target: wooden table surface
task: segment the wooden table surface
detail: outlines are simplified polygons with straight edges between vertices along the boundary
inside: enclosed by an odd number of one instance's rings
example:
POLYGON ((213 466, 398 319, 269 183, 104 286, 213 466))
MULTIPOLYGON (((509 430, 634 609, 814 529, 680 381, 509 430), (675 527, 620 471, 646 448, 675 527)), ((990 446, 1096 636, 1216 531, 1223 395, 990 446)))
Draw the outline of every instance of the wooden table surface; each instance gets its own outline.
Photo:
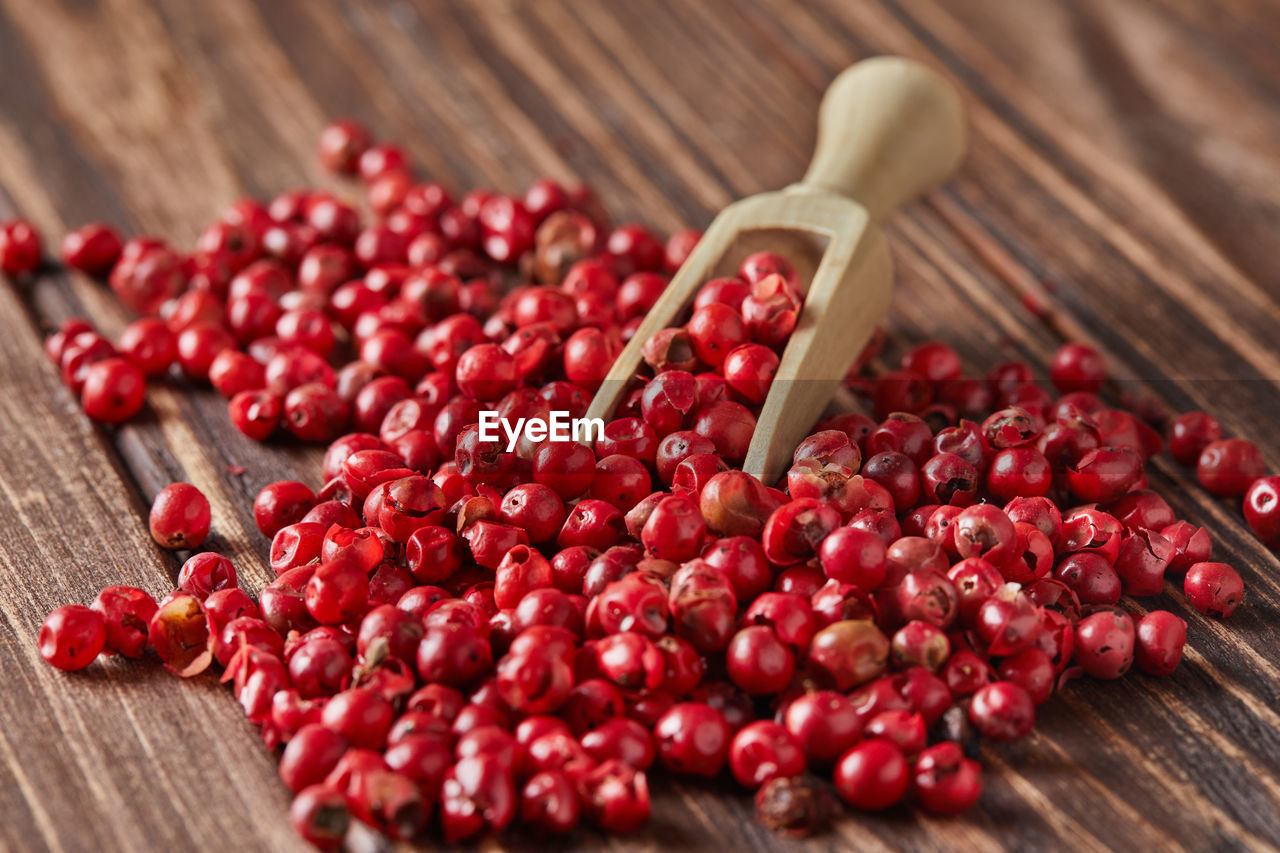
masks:
MULTIPOLYGON (((837 71, 858 58, 892 52, 924 59, 960 86, 972 120, 972 153, 959 179, 889 224, 900 288, 890 322, 891 354, 927 336, 949 340, 976 370, 1013 356, 1041 364, 1065 337, 1097 342, 1121 378, 1115 393, 1147 388, 1172 409, 1202 407, 1217 413, 1229 433, 1254 439, 1280 470, 1277 332, 1280 328, 1280 5, 1262 0, 842 0, 365 2, 125 0, 0 0, 0 217, 29 216, 54 245, 67 228, 95 219, 189 243, 230 200, 327 180, 313 160, 314 137, 329 117, 350 115, 407 144, 429 175, 460 189, 483 184, 514 192, 541 174, 592 183, 618 219, 638 218, 665 230, 704 223, 728 200, 797 179, 809 155, 818 95, 837 71)), ((233 432, 214 394, 160 386, 150 392, 150 415, 115 431, 91 426, 41 354, 40 336, 69 315, 88 314, 114 335, 129 319, 102 285, 54 270, 27 284, 0 283, 0 774, 0 847, 12 849, 298 849, 273 763, 229 694, 209 676, 183 684, 153 664, 112 661, 69 676, 41 663, 33 639, 46 611, 121 581, 165 593, 178 565, 147 539, 144 508, 168 481, 193 480, 213 501, 216 547, 231 555, 254 590, 269 577, 249 503, 262 484, 285 477, 317 480, 319 454, 256 445, 233 432)), ((1206 498, 1185 470, 1162 458, 1152 479, 1181 514, 1212 529, 1218 557, 1240 568, 1249 598, 1230 621, 1205 620, 1174 594, 1159 600, 1190 623, 1187 657, 1173 678, 1076 683, 1045 707, 1033 737, 987 751, 988 787, 979 807, 960 819, 939 820, 903 809, 883 816, 850 816, 808 846, 845 849, 1076 848, 1273 849, 1280 840, 1280 664, 1277 561, 1247 533, 1234 503, 1206 498)), ((579 831, 574 846, 751 849, 786 847, 751 821, 749 798, 724 788, 660 782, 651 827, 627 841, 579 831)))

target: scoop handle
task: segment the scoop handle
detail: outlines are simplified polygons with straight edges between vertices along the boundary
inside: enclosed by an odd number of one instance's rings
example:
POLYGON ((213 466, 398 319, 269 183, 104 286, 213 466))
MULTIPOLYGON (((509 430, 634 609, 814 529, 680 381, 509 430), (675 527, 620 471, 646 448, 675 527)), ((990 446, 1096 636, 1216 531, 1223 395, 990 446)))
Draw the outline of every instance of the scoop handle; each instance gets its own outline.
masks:
POLYGON ((842 72, 829 86, 821 103, 815 152, 801 184, 803 188, 831 191, 850 197, 865 207, 873 221, 880 221, 909 200, 943 182, 954 173, 965 155, 967 134, 963 108, 955 89, 937 73, 914 61, 899 57, 883 56, 860 61, 842 72))

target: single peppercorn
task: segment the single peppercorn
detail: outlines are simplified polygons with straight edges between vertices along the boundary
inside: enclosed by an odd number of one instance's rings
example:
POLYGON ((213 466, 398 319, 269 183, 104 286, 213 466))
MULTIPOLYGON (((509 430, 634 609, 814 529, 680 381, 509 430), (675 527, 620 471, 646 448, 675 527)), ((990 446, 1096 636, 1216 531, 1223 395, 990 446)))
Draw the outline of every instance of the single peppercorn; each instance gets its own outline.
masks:
POLYGON ((150 531, 153 538, 162 547, 174 550, 198 548, 205 540, 209 532, 211 523, 211 512, 208 500, 195 486, 187 483, 174 483, 161 490, 157 495, 151 507, 149 518, 150 531))
POLYGON ((1230 616, 1242 601, 1244 594, 1243 582, 1238 573, 1229 565, 1216 562, 1201 562, 1190 566, 1184 579, 1184 592, 1190 604, 1202 613, 1222 617, 1230 616))
POLYGON ((102 613, 80 605, 67 605, 56 609, 46 618, 39 632, 38 643, 41 657, 52 666, 67 671, 82 670, 94 661, 104 648, 107 637, 106 622, 102 613))
POLYGON ((910 784, 909 766, 900 749, 885 738, 873 737, 857 745, 844 754, 836 765, 834 779, 837 792, 844 801, 855 808, 870 811, 882 810, 896 804, 905 796, 910 784))

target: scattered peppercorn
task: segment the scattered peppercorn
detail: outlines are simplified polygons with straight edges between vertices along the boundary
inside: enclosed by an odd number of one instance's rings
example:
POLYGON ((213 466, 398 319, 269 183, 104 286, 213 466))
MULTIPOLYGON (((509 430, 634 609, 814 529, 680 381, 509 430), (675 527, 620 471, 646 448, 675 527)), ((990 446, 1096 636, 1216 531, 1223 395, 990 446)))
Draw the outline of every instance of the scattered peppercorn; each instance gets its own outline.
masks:
MULTIPOLYGON (((301 835, 324 850, 339 846, 352 819, 399 840, 421 834, 435 805, 446 844, 524 824, 563 834, 584 820, 612 834, 635 831, 650 815, 648 771, 713 777, 727 770, 755 795, 763 824, 798 837, 820 829, 836 801, 805 769, 821 768, 851 808, 884 810, 908 798, 939 815, 964 811, 982 795, 978 741, 1023 738, 1070 668, 1101 679, 1172 673, 1182 656, 1188 623, 1159 609, 1134 620, 1122 595, 1154 595, 1183 573, 1186 600, 1203 613, 1227 617, 1244 598, 1241 576, 1212 557, 1209 533, 1177 516, 1146 483, 1146 461, 1160 450, 1160 436, 1131 412, 1106 406, 1103 355, 1082 343, 1062 346, 1048 368, 1057 398, 1017 361, 970 380, 951 346, 925 341, 905 353, 900 369, 855 381, 881 419, 841 414, 815 426, 777 489, 738 471, 806 288, 786 258, 761 251, 699 289, 690 321, 645 342, 646 371, 601 435, 585 442, 483 436, 482 410, 513 420, 584 414, 593 392, 700 234, 682 230, 665 243, 642 225, 611 226, 591 192, 542 179, 520 197, 476 190, 456 200, 441 185, 416 181, 408 154, 351 121, 334 122, 318 141, 323 167, 362 180, 376 220, 364 225, 355 206, 322 189, 234 203, 186 255, 152 237, 122 241, 109 226, 87 225, 63 239, 63 261, 108 283, 138 318, 114 345, 82 320, 68 321, 44 343, 47 354, 91 418, 119 424, 142 409, 147 379, 163 381, 173 367, 225 397, 231 422, 247 438, 327 444, 321 483, 278 481, 260 490, 252 508, 277 578, 250 599, 229 559, 209 552, 192 555, 160 604, 135 587, 106 587, 91 606, 57 608, 39 631, 39 653, 58 669, 84 669, 101 653, 140 657, 149 645, 172 672, 188 677, 216 664, 268 746, 285 745, 279 775, 295 796, 290 818, 301 835)), ((1192 411, 1172 420, 1168 450, 1214 494, 1245 496, 1245 519, 1268 546, 1280 542, 1280 490, 1252 443, 1224 436, 1212 416, 1192 411)), ((210 502, 190 483, 162 489, 150 513, 151 536, 166 549, 199 549, 210 531, 210 502)), ((0 270, 26 274, 40 264, 39 238, 25 222, 0 224, 0 270)))

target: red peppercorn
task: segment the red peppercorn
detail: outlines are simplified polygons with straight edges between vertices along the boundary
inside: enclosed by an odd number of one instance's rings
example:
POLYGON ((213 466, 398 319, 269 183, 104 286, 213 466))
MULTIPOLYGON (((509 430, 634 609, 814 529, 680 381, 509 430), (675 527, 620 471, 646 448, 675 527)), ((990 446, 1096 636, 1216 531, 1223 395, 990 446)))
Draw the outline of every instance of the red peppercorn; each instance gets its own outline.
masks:
POLYGON ((84 383, 80 393, 82 406, 90 417, 101 422, 115 424, 130 419, 140 411, 145 402, 146 385, 142 374, 132 362, 123 358, 108 358, 88 366, 84 374, 84 383))
POLYGON ((336 625, 345 623, 364 615, 368 604, 369 580, 362 568, 340 561, 320 564, 307 582, 305 590, 305 605, 312 618, 323 624, 336 625))
POLYGON ((1186 622, 1166 611, 1152 611, 1138 621, 1136 629, 1136 659, 1140 669, 1149 675, 1166 676, 1173 672, 1181 659, 1186 637, 1186 622))
POLYGON ((1035 716, 1033 700, 1027 690, 1011 681, 997 681, 980 687, 973 695, 969 713, 970 719, 981 734, 994 740, 1001 741, 1010 740, 1025 736, 1033 728, 1035 716))
POLYGON ((1093 348, 1085 344, 1071 343, 1062 346, 1055 354, 1049 368, 1050 378, 1061 393, 1078 392, 1096 392, 1101 389, 1106 377, 1105 363, 1101 355, 1093 348))
POLYGON ((625 834, 635 831, 648 820, 652 809, 646 775, 617 759, 603 762, 579 781, 578 787, 584 813, 600 828, 610 833, 625 834))
POLYGON ((710 777, 716 775, 724 766, 728 757, 731 733, 723 715, 706 703, 684 702, 672 706, 658 721, 654 729, 657 752, 666 767, 677 773, 710 777))
POLYGON ((318 144, 318 156, 322 166, 329 171, 344 174, 354 174, 362 156, 371 144, 370 134, 363 126, 353 121, 344 119, 332 122, 320 133, 318 144))
POLYGON ((153 376, 165 373, 175 360, 177 353, 176 336, 163 321, 157 318, 142 318, 131 323, 122 334, 119 343, 119 351, 128 359, 146 376, 153 376))
POLYGON ((237 575, 233 563, 224 556, 209 552, 192 555, 183 565, 178 575, 177 584, 178 588, 194 596, 202 602, 215 592, 226 589, 234 589, 237 584, 237 575))
POLYGON ((975 630, 992 655, 1003 656, 1015 654, 1035 644, 1039 623, 1035 606, 1016 584, 1006 584, 978 607, 975 619, 975 630))
POLYGON ((1257 447, 1244 439, 1235 438, 1213 441, 1206 445, 1198 457, 1196 473, 1200 484, 1207 490, 1216 495, 1230 497, 1243 494, 1255 480, 1266 475, 1265 464, 1257 447))
POLYGON ((105 647, 107 639, 107 623, 102 612, 79 605, 67 605, 56 609, 46 618, 39 632, 38 643, 41 657, 51 665, 65 671, 82 670, 95 660, 105 647))
POLYGON ((810 759, 819 762, 831 761, 841 755, 857 741, 862 732, 863 722, 849 698, 833 691, 818 691, 804 694, 794 700, 787 706, 783 719, 785 727, 796 738, 804 752, 810 759))
POLYGON ((380 749, 385 745, 387 734, 393 721, 393 711, 389 702, 380 694, 365 688, 352 688, 334 696, 324 708, 321 721, 325 727, 345 736, 352 746, 369 749, 380 749))
MULTIPOLYGON (((210 624, 199 599, 182 591, 175 591, 161 601, 149 624, 149 639, 166 668, 182 677, 191 677, 207 669, 212 660, 209 640, 210 624)), ((250 669, 250 656, 242 655, 242 665, 237 669, 242 673, 250 669)), ((226 675, 232 676, 237 673, 229 666, 226 675)))
POLYGON ((779 693, 789 685, 795 673, 796 665, 794 653, 778 636, 772 628, 764 625, 756 625, 743 628, 735 634, 725 652, 726 664, 730 679, 745 692, 751 695, 766 695, 779 693))
POLYGON ((66 234, 61 245, 61 253, 64 263, 89 275, 98 276, 106 274, 119 258, 122 247, 122 242, 117 232, 109 225, 96 223, 83 226, 66 234))
POLYGON ((277 532, 286 526, 298 522, 317 503, 315 493, 304 484, 296 481, 277 481, 267 485, 259 492, 254 501, 254 517, 256 526, 264 536, 274 537, 277 532))
POLYGON ((569 776, 560 771, 542 771, 529 778, 521 792, 520 821, 553 833, 564 833, 573 829, 579 820, 579 807, 577 795, 569 776))
POLYGON ((730 746, 730 767, 734 777, 742 786, 755 789, 778 777, 792 777, 802 774, 806 765, 806 758, 794 736, 781 724, 767 720, 758 720, 740 729, 734 736, 730 746))
POLYGON ((1195 465, 1202 452, 1208 445, 1221 439, 1223 434, 1218 421, 1210 415, 1201 411, 1191 411, 1179 415, 1171 421, 1168 431, 1168 445, 1170 453, 1179 462, 1185 465, 1195 465))
POLYGON ((978 800, 982 791, 981 767, 976 761, 964 757, 960 747, 955 742, 945 741, 923 751, 916 762, 912 779, 912 788, 918 800, 929 811, 940 814, 956 814, 966 810, 978 800))
POLYGON ((126 586, 110 586, 102 589, 89 607, 104 618, 105 640, 104 650, 108 653, 118 653, 131 658, 140 658, 148 642, 148 625, 157 608, 156 602, 149 594, 138 588, 126 586))
POLYGON ((1082 604, 1114 605, 1118 603, 1121 595, 1121 582, 1119 576, 1110 562, 1101 554, 1090 552, 1083 552, 1069 555, 1059 563, 1054 572, 1054 577, 1068 586, 1079 598, 1082 604))
POLYGON ((40 235, 30 223, 22 220, 14 220, 0 223, 0 271, 11 276, 25 275, 37 269, 41 261, 40 235))
POLYGON ((295 830, 304 840, 322 850, 337 850, 345 838, 350 819, 348 797, 342 792, 325 784, 315 784, 299 792, 290 806, 290 820, 295 830))
POLYGON ((445 840, 449 844, 486 832, 499 832, 514 819, 517 805, 512 769, 495 756, 486 753, 461 759, 447 771, 442 785, 440 811, 445 840))
POLYGON ((323 782, 349 747, 346 737, 320 724, 308 724, 299 729, 286 747, 278 768, 280 778, 290 790, 295 792, 323 782))
POLYGON ((235 347, 235 341, 229 332, 219 326, 197 324, 188 327, 179 334, 177 340, 177 357, 184 374, 193 381, 208 381, 209 372, 215 358, 223 351, 235 347))
POLYGON ((1088 674, 1100 679, 1115 679, 1127 672, 1133 662, 1135 633, 1132 619, 1125 613, 1114 610, 1104 610, 1086 617, 1077 623, 1075 631, 1076 661, 1088 674))
POLYGON ((150 511, 149 522, 152 538, 163 547, 174 550, 198 548, 205 540, 210 530, 211 514, 209 502, 196 487, 186 483, 174 483, 161 490, 157 495, 150 511))
POLYGON ((1101 447, 1090 451, 1076 464, 1067 468, 1067 482, 1073 494, 1081 501, 1106 501, 1120 496, 1134 486, 1142 475, 1142 457, 1130 447, 1101 447))
POLYGON ((910 774, 907 762, 899 748, 889 741, 878 737, 873 737, 848 750, 840 759, 835 768, 834 779, 837 792, 846 803, 861 810, 876 811, 891 807, 904 797, 910 784, 910 774))
POLYGON ((1244 495, 1243 510, 1246 521, 1262 543, 1273 550, 1280 549, 1280 477, 1261 477, 1252 483, 1244 495))
POLYGON ((248 437, 257 441, 264 441, 276 431, 283 415, 283 407, 279 397, 267 391, 246 390, 236 393, 228 403, 228 415, 234 427, 248 437))
POLYGON ((1238 573, 1230 565, 1214 562, 1201 562, 1193 565, 1188 569, 1184 582, 1184 591, 1189 603, 1202 613, 1222 617, 1231 615, 1243 599, 1244 593, 1243 583, 1238 573))

